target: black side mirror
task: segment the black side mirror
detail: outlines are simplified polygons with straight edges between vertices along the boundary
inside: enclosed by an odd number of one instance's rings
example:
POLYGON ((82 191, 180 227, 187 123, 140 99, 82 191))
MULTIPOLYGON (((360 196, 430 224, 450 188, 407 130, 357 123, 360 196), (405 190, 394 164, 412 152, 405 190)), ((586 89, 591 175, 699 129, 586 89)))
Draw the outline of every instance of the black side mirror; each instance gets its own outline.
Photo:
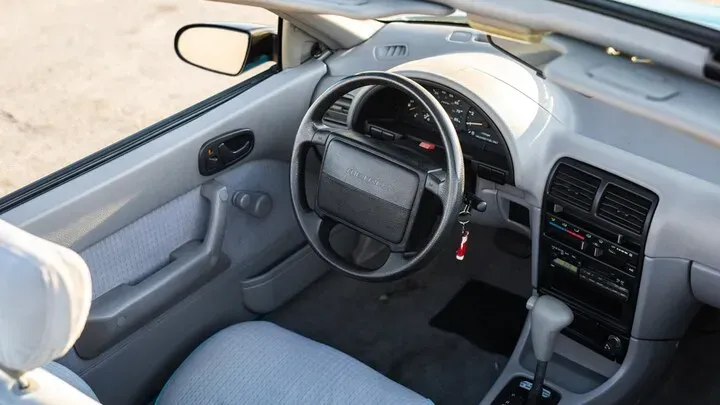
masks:
POLYGON ((176 34, 174 44, 176 53, 181 60, 194 66, 214 72, 232 76, 236 76, 263 63, 272 61, 277 62, 279 58, 278 51, 277 36, 275 28, 251 24, 203 24, 184 25, 176 34))

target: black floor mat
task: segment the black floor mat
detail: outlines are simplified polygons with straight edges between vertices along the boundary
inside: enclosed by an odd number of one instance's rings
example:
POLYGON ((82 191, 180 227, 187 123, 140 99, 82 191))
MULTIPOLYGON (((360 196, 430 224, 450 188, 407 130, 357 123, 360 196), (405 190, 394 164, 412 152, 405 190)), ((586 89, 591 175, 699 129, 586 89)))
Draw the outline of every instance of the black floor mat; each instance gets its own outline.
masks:
POLYGON ((461 335, 477 346, 489 352, 510 356, 521 332, 526 316, 525 300, 521 297, 476 280, 471 280, 454 296, 445 308, 430 320, 430 325, 441 330, 461 335))

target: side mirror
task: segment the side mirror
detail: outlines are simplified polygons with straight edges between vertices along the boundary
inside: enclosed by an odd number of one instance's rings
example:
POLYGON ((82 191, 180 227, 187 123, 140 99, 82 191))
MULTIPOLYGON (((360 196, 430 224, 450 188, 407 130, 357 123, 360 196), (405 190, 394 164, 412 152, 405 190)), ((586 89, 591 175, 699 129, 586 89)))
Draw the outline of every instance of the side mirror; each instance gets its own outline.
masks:
POLYGON ((175 52, 181 60, 194 66, 214 72, 232 76, 236 76, 245 71, 266 62, 278 60, 277 34, 274 28, 251 24, 193 24, 182 27, 175 35, 175 52))

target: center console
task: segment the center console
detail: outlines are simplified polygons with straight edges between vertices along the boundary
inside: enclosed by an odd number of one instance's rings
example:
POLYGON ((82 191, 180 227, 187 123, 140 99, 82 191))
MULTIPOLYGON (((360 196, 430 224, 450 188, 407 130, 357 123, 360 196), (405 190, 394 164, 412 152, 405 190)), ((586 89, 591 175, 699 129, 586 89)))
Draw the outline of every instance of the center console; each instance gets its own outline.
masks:
POLYGON ((542 212, 538 287, 540 294, 548 294, 560 299, 573 309, 575 320, 563 333, 589 348, 620 364, 626 353, 634 316, 644 257, 644 247, 651 219, 658 201, 657 195, 635 184, 599 169, 569 158, 563 158, 554 166, 545 190, 542 212))

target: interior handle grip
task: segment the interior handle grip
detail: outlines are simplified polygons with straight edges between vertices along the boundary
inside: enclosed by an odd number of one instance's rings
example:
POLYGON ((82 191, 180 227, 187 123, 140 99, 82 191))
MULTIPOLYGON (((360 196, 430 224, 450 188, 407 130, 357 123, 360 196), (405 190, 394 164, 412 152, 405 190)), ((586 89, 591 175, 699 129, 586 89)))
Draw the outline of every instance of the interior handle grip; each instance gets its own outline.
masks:
POLYGON ((233 161, 239 157, 243 156, 250 147, 252 142, 246 141, 238 149, 234 149, 224 142, 218 145, 218 152, 221 158, 225 161, 233 161))
POLYGON ((84 359, 94 358, 138 329, 177 303, 229 267, 229 260, 221 251, 226 222, 229 199, 227 187, 214 180, 201 186, 201 195, 210 202, 209 220, 205 237, 202 242, 190 242, 176 249, 170 256, 170 262, 164 267, 137 283, 117 286, 93 301, 89 316, 83 333, 76 343, 75 348, 79 356, 84 359))

